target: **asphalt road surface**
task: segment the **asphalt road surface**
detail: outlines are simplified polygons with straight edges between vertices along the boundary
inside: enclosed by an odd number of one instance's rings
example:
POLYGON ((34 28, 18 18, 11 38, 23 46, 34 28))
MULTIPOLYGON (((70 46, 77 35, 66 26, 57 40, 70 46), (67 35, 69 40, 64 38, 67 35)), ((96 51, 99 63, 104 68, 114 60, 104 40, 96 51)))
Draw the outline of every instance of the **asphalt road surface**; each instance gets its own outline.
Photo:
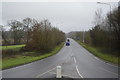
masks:
POLYGON ((9 69, 3 70, 2 73, 2 77, 5 78, 55 78, 56 74, 56 66, 58 66, 58 65, 62 67, 62 76, 70 78, 118 78, 118 67, 115 65, 108 63, 104 62, 106 61, 101 60, 93 55, 81 46, 76 42, 74 40, 70 39, 71 46, 65 46, 55 55, 38 61, 24 65, 9 69))

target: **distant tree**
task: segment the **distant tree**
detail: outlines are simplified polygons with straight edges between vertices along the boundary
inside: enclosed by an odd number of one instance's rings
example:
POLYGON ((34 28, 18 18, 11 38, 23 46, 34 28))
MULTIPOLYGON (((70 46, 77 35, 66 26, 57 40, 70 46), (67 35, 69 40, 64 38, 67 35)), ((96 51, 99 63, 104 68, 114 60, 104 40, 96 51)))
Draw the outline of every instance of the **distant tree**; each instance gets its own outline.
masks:
POLYGON ((65 34, 63 32, 58 29, 54 27, 52 27, 51 23, 47 20, 46 20, 39 22, 35 20, 33 20, 33 25, 29 34, 29 39, 27 45, 26 44, 26 49, 38 51, 48 52, 52 50, 55 46, 61 44, 59 43, 63 42, 65 37, 64 38, 65 34))
POLYGON ((95 21, 96 22, 95 27, 91 30, 90 31, 92 42, 93 45, 96 46, 103 48, 109 51, 110 52, 119 51, 120 47, 120 26, 119 24, 120 20, 119 16, 120 18, 120 10, 118 9, 113 9, 113 11, 109 12, 105 18, 104 20, 103 17, 101 19, 100 15, 101 17, 101 13, 99 12, 100 14, 97 14, 95 13, 96 16, 95 21))
POLYGON ((109 38, 110 38, 112 44, 111 45, 112 45, 112 47, 114 47, 120 49, 120 46, 118 44, 120 44, 120 23, 119 23, 120 22, 120 14, 119 13, 120 13, 120 10, 116 8, 116 9, 115 9, 111 12, 111 14, 109 13, 107 14, 107 20, 106 20, 106 23, 111 24, 111 26, 109 25, 105 26, 108 27, 109 30, 109 38), (114 45, 114 46, 113 45, 114 45), (116 46, 116 47, 115 46, 116 46))
POLYGON ((7 44, 7 41, 5 37, 5 33, 4 35, 5 29, 4 30, 3 25, 0 25, 0 30, 1 42, 2 44, 2 38, 5 44, 6 42, 7 44))
POLYGON ((92 45, 90 33, 90 31, 85 31, 84 33, 85 37, 84 35, 85 40, 84 38, 85 41, 84 42, 89 45, 92 45))
POLYGON ((0 29, 1 41, 2 45, 8 45, 9 43, 9 42, 7 38, 8 38, 8 34, 7 36, 5 29, 3 25, 0 25, 0 29))
POLYGON ((97 25, 101 25, 102 21, 103 22, 102 9, 97 9, 97 11, 95 11, 95 17, 94 24, 97 25))
POLYGON ((32 26, 33 22, 32 24, 32 19, 30 18, 27 18, 23 19, 24 30, 26 33, 26 43, 28 43, 30 30, 32 26))
POLYGON ((21 43, 22 33, 23 35, 22 29, 23 31, 23 25, 20 21, 14 20, 10 20, 8 23, 9 27, 10 25, 10 31, 11 29, 12 33, 14 44, 20 44, 21 43))

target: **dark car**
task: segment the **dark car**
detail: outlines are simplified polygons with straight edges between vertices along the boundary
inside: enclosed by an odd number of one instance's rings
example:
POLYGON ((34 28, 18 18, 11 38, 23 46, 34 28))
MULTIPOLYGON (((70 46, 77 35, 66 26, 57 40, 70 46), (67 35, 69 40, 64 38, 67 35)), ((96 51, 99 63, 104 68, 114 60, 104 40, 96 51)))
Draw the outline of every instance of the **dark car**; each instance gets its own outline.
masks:
POLYGON ((70 46, 70 42, 66 42, 66 46, 70 46))

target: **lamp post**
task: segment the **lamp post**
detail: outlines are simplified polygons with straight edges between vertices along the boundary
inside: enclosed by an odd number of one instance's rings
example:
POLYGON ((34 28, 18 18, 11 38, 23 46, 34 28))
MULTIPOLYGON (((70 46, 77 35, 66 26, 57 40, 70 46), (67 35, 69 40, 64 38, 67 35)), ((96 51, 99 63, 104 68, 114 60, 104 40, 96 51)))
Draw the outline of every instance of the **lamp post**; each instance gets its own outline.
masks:
MULTIPOLYGON (((108 3, 98 2, 96 3, 101 4, 108 5, 110 8, 110 14, 109 19, 110 17, 109 21, 110 21, 109 27, 110 25, 110 30, 111 28, 111 5, 108 3)), ((111 43, 111 39, 110 42, 110 48, 112 49, 111 43)))
POLYGON ((110 29, 111 27, 111 5, 109 3, 97 2, 97 4, 101 4, 108 5, 110 8, 110 29))
POLYGON ((84 29, 83 31, 83 44, 84 42, 84 29))

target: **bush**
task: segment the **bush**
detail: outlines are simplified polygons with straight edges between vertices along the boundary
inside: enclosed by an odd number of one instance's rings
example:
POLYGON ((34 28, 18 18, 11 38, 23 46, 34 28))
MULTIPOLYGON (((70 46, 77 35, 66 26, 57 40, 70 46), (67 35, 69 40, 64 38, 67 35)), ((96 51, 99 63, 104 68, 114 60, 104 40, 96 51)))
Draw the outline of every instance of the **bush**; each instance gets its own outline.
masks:
POLYGON ((33 50, 39 52, 50 52, 54 47, 58 45, 62 42, 63 42, 65 38, 65 34, 63 32, 56 28, 51 26, 51 23, 47 20, 43 20, 45 21, 41 21, 40 23, 36 21, 34 21, 34 23, 33 27, 32 27, 30 32, 29 35, 29 39, 27 44, 25 48, 29 50, 33 50))

